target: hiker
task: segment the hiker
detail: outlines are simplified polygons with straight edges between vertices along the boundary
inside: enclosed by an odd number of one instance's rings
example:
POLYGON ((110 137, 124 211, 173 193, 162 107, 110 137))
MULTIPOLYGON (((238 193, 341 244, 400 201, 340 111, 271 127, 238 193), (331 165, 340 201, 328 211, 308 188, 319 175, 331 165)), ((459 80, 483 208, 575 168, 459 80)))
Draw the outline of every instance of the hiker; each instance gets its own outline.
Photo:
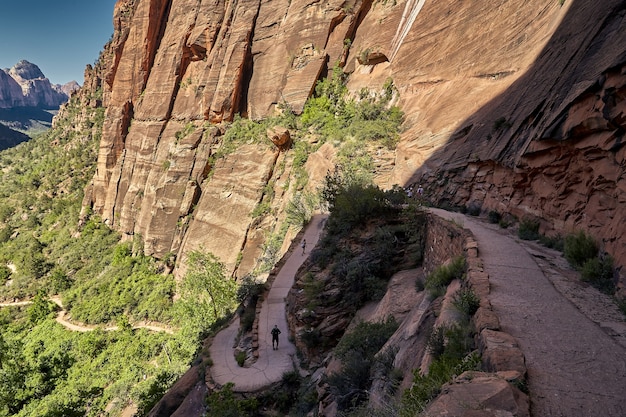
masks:
POLYGON ((272 330, 271 329, 272 338, 272 342, 273 350, 277 350, 278 349, 279 339, 279 335, 281 332, 279 328, 278 328, 276 324, 272 330))
POLYGON ((420 198, 424 195, 423 194, 424 190, 423 191, 422 185, 419 185, 417 192, 420 198))
POLYGON ((302 248, 302 253, 304 256, 305 252, 306 244, 306 239, 303 239, 301 246, 302 248))

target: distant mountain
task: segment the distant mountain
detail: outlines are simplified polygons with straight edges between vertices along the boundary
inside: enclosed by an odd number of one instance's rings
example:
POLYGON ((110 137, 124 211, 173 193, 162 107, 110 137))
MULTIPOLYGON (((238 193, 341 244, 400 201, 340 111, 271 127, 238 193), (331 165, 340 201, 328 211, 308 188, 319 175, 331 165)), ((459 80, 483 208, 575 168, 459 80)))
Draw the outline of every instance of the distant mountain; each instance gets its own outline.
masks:
POLYGON ((25 60, 20 60, 13 68, 0 70, 0 123, 2 127, 0 131, 0 150, 14 145, 28 139, 27 133, 32 134, 51 128, 52 117, 62 104, 68 101, 70 95, 80 87, 75 80, 64 85, 53 84, 45 76, 38 66, 25 60))
POLYGON ((66 102, 69 96, 60 85, 53 85, 44 75, 41 71, 38 66, 25 60, 21 60, 13 67, 9 69, 3 69, 0 73, 0 108, 27 107, 33 107, 51 109, 58 109, 60 105, 66 102))

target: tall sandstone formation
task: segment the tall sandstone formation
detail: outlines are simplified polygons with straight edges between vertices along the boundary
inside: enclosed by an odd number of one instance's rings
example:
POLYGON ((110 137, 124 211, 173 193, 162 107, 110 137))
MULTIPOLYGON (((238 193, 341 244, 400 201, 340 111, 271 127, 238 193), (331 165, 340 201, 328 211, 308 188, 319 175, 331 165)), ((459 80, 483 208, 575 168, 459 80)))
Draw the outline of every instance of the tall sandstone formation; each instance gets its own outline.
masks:
POLYGON ((67 101, 72 87, 75 83, 64 86, 58 85, 54 85, 46 78, 37 65, 21 59, 16 65, 9 69, 0 70, 0 108, 33 107, 48 109, 56 109, 61 105, 67 101), (64 87, 69 89, 64 91, 64 87))
POLYGON ((543 232, 585 229, 594 234, 622 265, 626 264, 625 242, 626 190, 623 149, 626 66, 626 5, 620 0, 526 1, 487 0, 476 2, 410 0, 406 1, 198 0, 119 0, 116 6, 110 64, 104 85, 104 103, 107 108, 96 174, 84 200, 110 224, 127 235, 141 234, 147 252, 159 256, 201 248, 214 252, 233 271, 243 258, 244 271, 251 269, 263 238, 251 215, 268 182, 287 199, 292 190, 280 191, 282 161, 289 162, 289 153, 267 146, 249 145, 211 165, 210 157, 220 145, 224 122, 238 114, 255 119, 267 117, 282 103, 299 113, 319 78, 338 62, 349 75, 349 89, 378 88, 391 76, 397 86, 406 121, 391 175, 380 176, 381 185, 423 183, 432 200, 460 205, 479 204, 485 209, 541 218, 543 232))

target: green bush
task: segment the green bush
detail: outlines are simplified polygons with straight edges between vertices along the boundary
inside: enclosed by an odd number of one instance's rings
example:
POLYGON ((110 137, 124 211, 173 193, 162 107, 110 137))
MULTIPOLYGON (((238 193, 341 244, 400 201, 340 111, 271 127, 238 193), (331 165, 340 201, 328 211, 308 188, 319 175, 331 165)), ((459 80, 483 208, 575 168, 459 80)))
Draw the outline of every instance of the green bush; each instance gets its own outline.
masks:
POLYGON ((206 397, 206 415, 209 415, 213 417, 236 417, 253 416, 258 413, 258 402, 256 398, 242 399, 237 399, 233 391, 234 384, 228 383, 220 390, 212 392, 206 397))
POLYGON ((344 359, 350 352, 359 352, 364 358, 373 358, 391 336, 398 329, 398 324, 391 315, 386 321, 372 323, 366 322, 362 322, 356 325, 354 329, 342 337, 334 351, 335 355, 340 359, 344 359))
POLYGON ((480 300, 473 290, 470 288, 462 288, 455 294, 453 300, 453 304, 457 309, 468 317, 474 316, 480 305, 480 300))
POLYGON ((424 286, 433 296, 438 296, 443 295, 447 286, 455 279, 461 279, 465 275, 466 269, 466 262, 464 256, 458 256, 452 260, 449 264, 438 267, 430 274, 428 276, 425 281, 424 286))
POLYGON ((452 379, 454 375, 459 375, 466 371, 479 369, 481 360, 478 354, 472 353, 461 359, 443 355, 436 360, 432 362, 426 375, 422 375, 417 368, 414 372, 414 380, 411 388, 406 390, 403 395, 400 413, 400 417, 412 417, 418 415, 424 411, 428 402, 437 396, 441 392, 441 387, 452 379))
POLYGON ((492 210, 488 212, 488 218, 489 222, 493 224, 497 224, 502 220, 502 216, 499 212, 492 210))
POLYGON ((540 224, 537 220, 528 218, 523 218, 520 222, 518 229, 518 235, 520 239, 527 240, 535 240, 539 239, 539 228, 540 224))
MULTIPOLYGON (((340 410, 346 410, 357 406, 367 399, 372 369, 375 363, 379 360, 377 354, 396 330, 399 324, 391 317, 384 322, 373 323, 361 322, 349 333, 345 334, 338 344, 334 352, 342 363, 342 370, 329 376, 328 381, 329 387, 336 399, 340 410)), ((386 357, 382 354, 381 360, 386 357)))
POLYGON ((247 355, 245 351, 236 351, 235 355, 235 359, 237 363, 240 367, 243 367, 246 359, 247 357, 247 355))
POLYGON ((468 215, 475 216, 479 216, 481 211, 481 205, 475 202, 471 202, 466 208, 466 212, 468 215))
POLYGON ((404 116, 398 107, 390 104, 395 88, 391 81, 386 82, 382 93, 373 93, 366 89, 361 92, 357 98, 350 98, 345 83, 346 76, 340 67, 335 66, 330 76, 318 82, 315 91, 315 97, 309 99, 305 105, 300 121, 301 129, 306 130, 314 129, 323 141, 332 140, 342 142, 348 138, 357 138, 360 142, 367 141, 378 141, 391 149, 395 148, 399 135, 399 130, 404 116))
POLYGON ((613 258, 607 255, 602 258, 593 258, 586 261, 582 267, 581 272, 581 278, 584 282, 588 282, 594 287, 607 294, 613 294, 615 288, 613 258))
POLYGON ((321 347, 323 345, 322 341, 321 332, 319 329, 314 328, 308 329, 303 330, 300 334, 300 338, 306 346, 310 349, 321 347))
POLYGON ((540 243, 546 247, 554 249, 562 252, 564 249, 564 239, 560 234, 556 234, 551 236, 541 235, 539 238, 540 243))
POLYGON ((580 269, 590 259, 597 257, 599 248, 595 240, 589 235, 587 235, 583 230, 578 232, 567 236, 566 235, 564 245, 564 257, 573 267, 580 269))

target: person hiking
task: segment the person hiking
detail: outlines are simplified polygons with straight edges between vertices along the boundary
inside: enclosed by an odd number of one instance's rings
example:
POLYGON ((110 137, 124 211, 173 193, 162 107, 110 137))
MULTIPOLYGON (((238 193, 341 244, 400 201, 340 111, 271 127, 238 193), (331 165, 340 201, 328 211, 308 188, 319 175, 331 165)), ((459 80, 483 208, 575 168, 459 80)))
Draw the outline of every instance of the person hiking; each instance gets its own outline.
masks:
POLYGON ((303 256, 305 254, 306 244, 306 239, 303 239, 301 246, 302 248, 302 252, 303 256))
POLYGON ((273 350, 277 350, 278 349, 279 339, 279 335, 281 332, 277 325, 274 325, 274 327, 271 331, 272 337, 272 342, 273 350))

